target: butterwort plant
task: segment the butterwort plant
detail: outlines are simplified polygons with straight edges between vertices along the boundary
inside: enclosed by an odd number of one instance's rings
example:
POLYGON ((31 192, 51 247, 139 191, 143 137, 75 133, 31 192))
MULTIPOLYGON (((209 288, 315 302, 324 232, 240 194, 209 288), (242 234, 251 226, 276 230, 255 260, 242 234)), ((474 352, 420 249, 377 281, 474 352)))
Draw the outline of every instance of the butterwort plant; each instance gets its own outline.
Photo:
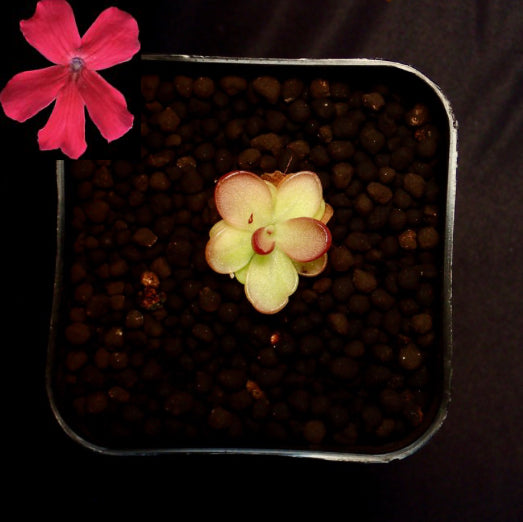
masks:
POLYGON ((326 224, 332 215, 332 207, 324 201, 321 182, 317 174, 307 171, 288 174, 277 172, 260 176, 248 171, 238 170, 224 175, 217 182, 215 189, 215 204, 221 219, 211 228, 206 249, 206 260, 212 269, 221 274, 228 274, 244 284, 246 296, 257 311, 272 315, 285 307, 290 296, 296 291, 299 281, 299 275, 314 276, 322 272, 327 265, 327 252, 331 245, 332 237, 326 224))
POLYGON ((87 148, 85 137, 85 109, 104 138, 109 142, 118 139, 132 128, 134 117, 128 110, 124 96, 97 72, 130 60, 140 49, 138 24, 131 15, 115 7, 109 7, 101 13, 81 38, 72 8, 66 0, 42 0, 36 4, 35 14, 31 18, 20 21, 20 29, 27 42, 54 64, 46 68, 18 73, 8 82, 0 94, 0 102, 7 116, 19 122, 24 122, 54 102, 54 107, 46 124, 38 133, 39 150, 61 149, 64 154, 73 159, 80 157, 87 148))

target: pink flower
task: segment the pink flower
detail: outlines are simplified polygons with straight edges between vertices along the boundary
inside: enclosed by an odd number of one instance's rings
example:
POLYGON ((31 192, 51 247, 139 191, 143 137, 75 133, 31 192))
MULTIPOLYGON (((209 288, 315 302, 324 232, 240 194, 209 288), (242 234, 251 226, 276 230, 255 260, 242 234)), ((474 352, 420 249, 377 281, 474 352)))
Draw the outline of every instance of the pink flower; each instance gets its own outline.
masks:
POLYGON ((37 134, 40 150, 60 149, 71 158, 76 159, 86 150, 85 131, 85 108, 102 135, 108 142, 118 139, 133 127, 133 115, 128 111, 124 96, 96 72, 130 60, 140 47, 137 21, 129 14, 114 7, 110 7, 102 12, 84 35, 80 37, 72 8, 65 0, 41 0, 36 7, 36 11, 32 18, 20 21, 20 28, 27 42, 55 65, 42 69, 22 72, 14 76, 0 93, 0 101, 7 116, 19 122, 26 121, 56 100, 52 113, 47 123, 37 134))

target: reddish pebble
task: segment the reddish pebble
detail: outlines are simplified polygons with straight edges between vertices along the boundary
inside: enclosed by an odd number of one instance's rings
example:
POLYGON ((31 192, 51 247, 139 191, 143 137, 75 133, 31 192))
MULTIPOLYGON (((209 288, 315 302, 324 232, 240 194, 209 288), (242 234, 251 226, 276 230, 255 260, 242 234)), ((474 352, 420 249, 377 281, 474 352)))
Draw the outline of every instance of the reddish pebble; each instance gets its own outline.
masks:
POLYGON ((389 187, 378 182, 371 182, 367 187, 367 191, 369 195, 372 199, 378 203, 383 204, 387 204, 392 198, 392 192, 389 187))
POLYGON ((432 329, 432 318, 430 314, 426 313, 423 313, 415 315, 411 318, 411 325, 415 332, 420 334, 424 334, 428 332, 432 329))
POLYGON ((158 238, 150 229, 145 227, 142 227, 137 230, 133 236, 133 240, 139 245, 145 247, 151 247, 156 243, 158 238))
POLYGON ((439 235, 437 231, 434 227, 430 226, 428 227, 424 227, 419 230, 417 236, 420 248, 425 249, 430 249, 434 248, 438 245, 439 241, 439 235))
POLYGON ((409 343, 405 346, 399 349, 399 363, 404 369, 409 370, 414 370, 418 368, 421 364, 423 359, 422 353, 414 343, 409 343))
POLYGON ((417 235, 414 230, 408 229, 400 234, 398 238, 399 243, 400 247, 406 250, 412 250, 416 249, 417 245, 416 237, 417 235))
POLYGON ((108 402, 106 394, 100 391, 101 392, 96 392, 89 395, 86 400, 86 409, 88 413, 96 414, 102 412, 106 409, 108 402))
POLYGON ((325 437, 327 432, 326 427, 323 421, 319 420, 311 420, 305 423, 303 435, 305 439, 312 444, 318 444, 322 442, 325 437))
POLYGON ((90 338, 91 335, 89 327, 84 323, 77 322, 72 324, 68 325, 65 331, 65 336, 67 340, 72 344, 78 345, 86 343, 90 338))
POLYGON ((233 419, 233 415, 227 410, 222 407, 215 407, 211 412, 208 418, 208 422, 211 428, 218 430, 221 430, 227 428, 231 425, 233 419))
POLYGON ((377 287, 377 281, 375 275, 367 271, 360 269, 355 269, 353 276, 353 282, 356 289, 364 293, 370 293, 374 291, 377 287))
POLYGON ((280 94, 281 88, 280 82, 276 78, 268 76, 263 76, 255 79, 252 84, 255 91, 272 104, 275 104, 278 100, 280 94))
POLYGON ((120 386, 114 386, 110 388, 108 392, 108 396, 114 401, 123 403, 128 401, 130 397, 130 393, 124 388, 120 386))
POLYGON ((82 351, 72 351, 67 354, 66 359, 66 365, 69 371, 76 371, 79 369, 87 362, 88 358, 86 353, 82 351))

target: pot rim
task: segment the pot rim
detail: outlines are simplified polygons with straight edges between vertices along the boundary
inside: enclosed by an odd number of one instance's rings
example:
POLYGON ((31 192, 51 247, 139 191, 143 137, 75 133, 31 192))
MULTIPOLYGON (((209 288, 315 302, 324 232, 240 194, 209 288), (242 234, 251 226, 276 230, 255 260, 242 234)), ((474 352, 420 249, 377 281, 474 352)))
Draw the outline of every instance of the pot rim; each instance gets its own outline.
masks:
POLYGON ((406 458, 422 448, 439 431, 445 420, 451 400, 452 358, 452 267, 457 161, 458 156, 457 143, 458 124, 449 101, 437 84, 414 67, 398 62, 376 58, 267 58, 233 57, 175 54, 153 54, 141 55, 141 62, 161 62, 204 63, 248 66, 252 65, 326 67, 383 67, 399 70, 417 77, 433 91, 443 106, 448 122, 448 144, 449 148, 445 208, 445 234, 443 250, 443 283, 442 306, 443 383, 440 403, 431 423, 419 437, 399 449, 377 453, 351 452, 316 450, 247 448, 159 448, 113 449, 94 444, 75 432, 62 416, 55 401, 53 386, 53 364, 63 285, 63 232, 65 224, 65 162, 59 159, 56 164, 57 204, 57 244, 52 307, 47 350, 46 377, 46 389, 51 410, 59 425, 68 436, 81 445, 97 453, 115 456, 145 456, 175 454, 219 454, 252 455, 309 458, 330 461, 368 463, 385 463, 406 458))

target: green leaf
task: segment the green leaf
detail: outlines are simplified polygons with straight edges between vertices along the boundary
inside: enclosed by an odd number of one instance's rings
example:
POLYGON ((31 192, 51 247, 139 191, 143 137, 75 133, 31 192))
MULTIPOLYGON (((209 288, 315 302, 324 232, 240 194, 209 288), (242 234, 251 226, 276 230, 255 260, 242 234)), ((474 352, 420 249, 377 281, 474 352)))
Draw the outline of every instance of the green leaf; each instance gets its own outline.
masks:
POLYGON ((322 187, 321 183, 318 177, 315 173, 306 171, 296 173, 287 175, 278 185, 274 213, 274 222, 277 223, 290 219, 300 217, 313 217, 317 215, 323 200, 322 187))
POLYGON ((281 310, 288 303, 288 297, 296 291, 298 284, 298 276, 296 268, 287 255, 276 247, 269 255, 254 255, 248 267, 245 285, 246 296, 255 308, 262 313, 273 314, 281 310))
POLYGON ((220 225, 215 225, 211 231, 211 235, 206 247, 205 255, 207 262, 212 269, 219 273, 225 274, 227 273, 231 274, 242 268, 248 264, 254 253, 251 243, 251 232, 237 229, 224 222, 220 225))

